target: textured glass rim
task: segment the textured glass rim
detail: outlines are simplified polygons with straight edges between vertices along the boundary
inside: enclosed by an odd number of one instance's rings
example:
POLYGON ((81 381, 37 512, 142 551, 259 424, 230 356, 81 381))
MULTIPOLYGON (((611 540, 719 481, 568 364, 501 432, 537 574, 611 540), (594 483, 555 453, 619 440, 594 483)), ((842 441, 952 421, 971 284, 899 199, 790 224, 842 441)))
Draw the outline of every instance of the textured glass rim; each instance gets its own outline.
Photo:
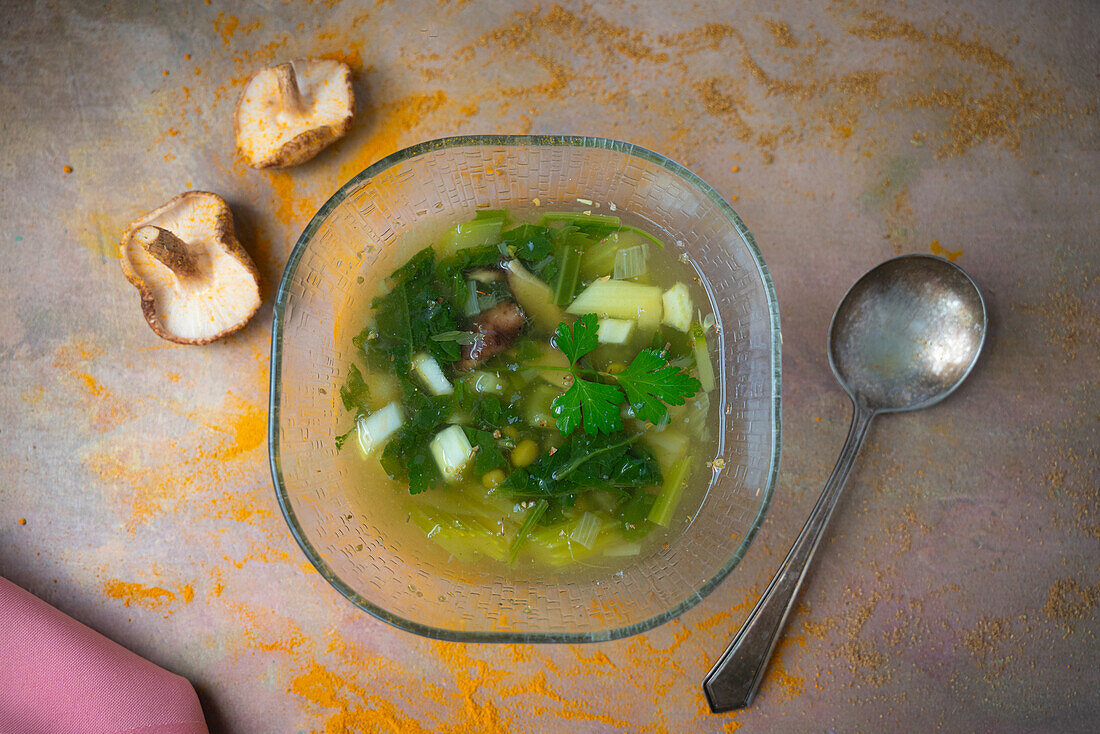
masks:
POLYGON ((274 303, 271 341, 268 440, 270 469, 280 508, 293 536, 311 563, 326 580, 351 602, 371 615, 396 627, 428 638, 459 642, 536 643, 577 643, 615 640, 649 630, 679 616, 696 605, 718 586, 740 562, 759 529, 772 499, 779 469, 781 445, 781 336, 778 304, 772 279, 752 234, 732 207, 716 190, 687 168, 664 156, 634 144, 599 137, 543 135, 473 135, 448 137, 419 143, 384 157, 349 180, 318 210, 300 235, 287 261, 274 303), (290 504, 281 469, 278 430, 280 411, 283 321, 290 283, 305 250, 328 215, 364 181, 401 162, 433 151, 474 146, 502 146, 573 147, 609 150, 637 157, 657 165, 676 175, 704 194, 730 221, 748 247, 765 290, 769 316, 772 365, 771 402, 773 423, 771 460, 760 509, 729 560, 709 579, 667 610, 646 620, 607 630, 583 633, 466 631, 436 627, 405 619, 366 599, 344 582, 329 566, 309 541, 290 504))

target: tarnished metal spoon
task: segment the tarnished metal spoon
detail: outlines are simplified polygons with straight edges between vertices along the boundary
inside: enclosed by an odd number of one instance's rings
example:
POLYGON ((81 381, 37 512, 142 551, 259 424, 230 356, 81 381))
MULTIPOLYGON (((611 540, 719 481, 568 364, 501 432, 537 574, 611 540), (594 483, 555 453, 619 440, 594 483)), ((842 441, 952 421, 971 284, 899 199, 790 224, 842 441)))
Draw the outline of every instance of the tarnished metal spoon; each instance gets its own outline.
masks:
POLYGON ((723 655, 704 679, 703 686, 711 710, 717 713, 746 707, 752 701, 807 571, 873 418, 878 414, 913 410, 933 405, 954 391, 974 366, 986 337, 987 319, 984 301, 974 282, 961 268, 941 258, 912 255, 888 260, 865 274, 846 294, 833 317, 829 334, 829 360, 834 373, 854 403, 852 424, 838 462, 808 520, 773 580, 723 655))

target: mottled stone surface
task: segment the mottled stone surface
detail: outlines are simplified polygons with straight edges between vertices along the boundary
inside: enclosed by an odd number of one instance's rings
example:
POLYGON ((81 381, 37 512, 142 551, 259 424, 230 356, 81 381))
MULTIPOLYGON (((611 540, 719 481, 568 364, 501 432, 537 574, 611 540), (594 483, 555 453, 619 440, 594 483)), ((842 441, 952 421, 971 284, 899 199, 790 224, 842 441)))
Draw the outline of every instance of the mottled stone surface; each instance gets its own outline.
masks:
POLYGON ((1092 2, 910 2, 903 8, 868 2, 629 3, 327 2, 288 4, 255 3, 2 2, 0 38, 0 573, 127 646, 196 682, 214 731, 763 731, 1087 731, 1100 712, 1097 656, 1100 321, 1097 98, 1100 22, 1092 2), (312 213, 350 175, 407 144, 455 133, 528 132, 602 135, 637 142, 683 162, 731 199, 756 236, 776 280, 784 329, 784 450, 780 483, 768 518, 744 563, 715 593, 681 619, 639 637, 591 646, 465 646, 427 641, 393 629, 350 606, 305 562, 279 514, 266 466, 265 421, 272 294, 291 245, 312 213), (992 323, 986 352, 969 382, 941 406, 877 422, 757 702, 746 712, 711 717, 698 684, 772 574, 814 502, 844 438, 849 409, 828 368, 823 345, 831 312, 849 284, 877 261, 908 251, 946 254, 968 270, 986 293, 992 323), (187 188, 214 190, 227 198, 264 278, 264 308, 240 334, 206 348, 172 346, 149 331, 115 257, 115 242, 129 221, 187 188), (361 116, 348 137, 304 166, 284 172, 250 171, 234 157, 231 114, 240 87, 254 68, 303 55, 332 55, 353 65, 361 116))

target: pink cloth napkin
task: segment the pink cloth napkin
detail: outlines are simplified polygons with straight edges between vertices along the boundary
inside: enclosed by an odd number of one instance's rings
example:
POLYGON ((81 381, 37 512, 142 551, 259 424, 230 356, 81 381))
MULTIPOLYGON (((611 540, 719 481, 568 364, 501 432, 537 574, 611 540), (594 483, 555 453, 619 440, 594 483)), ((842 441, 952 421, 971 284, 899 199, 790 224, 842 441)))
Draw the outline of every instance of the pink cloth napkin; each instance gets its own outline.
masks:
POLYGON ((186 679, 162 669, 57 610, 4 578, 0 578, 0 734, 209 734, 195 691, 186 679))

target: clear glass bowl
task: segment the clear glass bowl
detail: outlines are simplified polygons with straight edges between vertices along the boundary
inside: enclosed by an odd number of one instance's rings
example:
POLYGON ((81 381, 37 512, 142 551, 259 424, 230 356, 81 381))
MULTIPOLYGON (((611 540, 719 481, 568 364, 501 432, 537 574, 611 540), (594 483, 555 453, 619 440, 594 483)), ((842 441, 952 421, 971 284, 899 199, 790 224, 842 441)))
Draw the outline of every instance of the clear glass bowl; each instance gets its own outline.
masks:
POLYGON ((727 202, 698 176, 665 157, 628 143, 592 137, 481 136, 448 138, 415 145, 383 159, 347 182, 315 215, 298 240, 286 266, 274 309, 269 416, 270 465, 279 502, 293 534, 310 561, 331 584, 361 609, 400 628, 432 638, 486 642, 576 642, 609 640, 644 631, 678 616, 704 598, 739 563, 763 519, 773 491, 780 453, 780 333, 778 307, 769 273, 748 229, 727 202), (393 269, 393 243, 405 232, 427 220, 460 221, 481 208, 527 208, 536 200, 544 208, 583 210, 600 203, 602 213, 632 213, 682 247, 705 277, 721 339, 716 433, 725 468, 716 471, 701 506, 673 542, 631 559, 619 570, 582 575, 545 572, 512 573, 496 564, 479 568, 440 562, 409 550, 370 510, 363 493, 336 452, 333 437, 347 421, 338 397, 351 344, 336 342, 336 317, 355 299, 358 278, 381 279, 393 269))

